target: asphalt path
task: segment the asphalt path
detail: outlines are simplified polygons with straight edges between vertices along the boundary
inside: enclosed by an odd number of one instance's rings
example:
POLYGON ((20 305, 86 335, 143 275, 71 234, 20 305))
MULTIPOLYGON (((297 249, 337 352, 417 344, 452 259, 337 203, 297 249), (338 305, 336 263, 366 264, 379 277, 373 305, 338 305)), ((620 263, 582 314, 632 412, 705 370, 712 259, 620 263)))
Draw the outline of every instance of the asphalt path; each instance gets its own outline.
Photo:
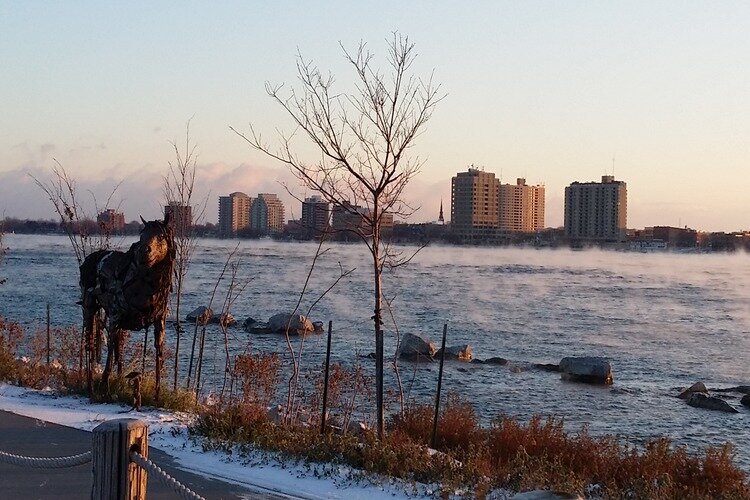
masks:
MULTIPOLYGON (((59 457, 79 454, 91 450, 91 433, 0 410, 0 451, 32 457, 59 457)), ((91 463, 64 469, 37 469, 7 464, 0 462, 0 499, 90 499, 92 485, 91 463)), ((177 480, 206 499, 251 499, 272 500, 292 498, 243 487, 191 473, 177 467, 174 459, 160 450, 149 448, 149 458, 177 480)), ((154 477, 148 477, 147 500, 173 500, 179 497, 154 477)))

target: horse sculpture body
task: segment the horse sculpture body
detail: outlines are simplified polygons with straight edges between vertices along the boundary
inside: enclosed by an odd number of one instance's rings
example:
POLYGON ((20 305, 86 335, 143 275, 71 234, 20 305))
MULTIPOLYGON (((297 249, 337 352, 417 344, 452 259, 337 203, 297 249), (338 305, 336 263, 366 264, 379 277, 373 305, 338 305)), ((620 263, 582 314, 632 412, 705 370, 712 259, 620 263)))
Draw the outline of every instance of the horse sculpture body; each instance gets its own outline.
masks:
POLYGON ((157 401, 160 393, 160 382, 163 357, 164 332, 172 281, 175 252, 174 235, 167 216, 164 221, 145 221, 138 241, 132 244, 127 252, 100 250, 88 255, 80 267, 81 306, 82 305, 89 363, 88 377, 89 393, 93 393, 92 373, 97 325, 96 317, 101 309, 105 312, 108 343, 106 364, 102 376, 102 387, 106 395, 109 391, 109 379, 114 361, 118 362, 120 339, 120 330, 140 330, 154 324, 156 395, 157 401))

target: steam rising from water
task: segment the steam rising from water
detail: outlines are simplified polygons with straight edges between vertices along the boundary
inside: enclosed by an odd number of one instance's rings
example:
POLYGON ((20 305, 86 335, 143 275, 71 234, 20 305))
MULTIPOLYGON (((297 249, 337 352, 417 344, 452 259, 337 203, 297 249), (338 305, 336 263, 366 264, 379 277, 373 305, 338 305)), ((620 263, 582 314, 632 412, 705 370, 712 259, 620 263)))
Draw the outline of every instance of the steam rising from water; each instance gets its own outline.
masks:
MULTIPOLYGON (((424 248, 410 265, 384 276, 385 296, 394 298, 394 312, 401 332, 417 333, 438 341, 445 321, 449 326, 449 345, 472 344, 476 358, 499 356, 513 360, 507 367, 450 363, 443 383, 446 390, 457 390, 473 402, 485 420, 503 412, 525 418, 535 413, 563 416, 572 428, 588 422, 593 432, 621 434, 637 440, 663 434, 690 445, 720 444, 728 440, 736 444, 742 466, 750 470, 750 411, 731 400, 742 413, 729 415, 691 408, 675 397, 677 389, 702 379, 710 388, 750 384, 750 257, 746 254, 651 254, 587 251, 436 247, 424 248), (554 374, 529 369, 530 362, 553 363, 568 355, 597 355, 609 357, 614 367, 615 387, 604 388, 564 383, 554 374)), ((77 269, 65 238, 11 235, 6 239, 10 250, 3 274, 10 279, 0 290, 0 309, 8 317, 42 322, 46 302, 52 303, 53 320, 60 324, 79 323, 77 269)), ((357 270, 324 299, 312 314, 312 320, 334 321, 333 358, 351 364, 357 355, 374 351, 372 327, 372 281, 368 258, 362 245, 333 245, 318 263, 302 312, 338 277, 339 265, 357 270)), ((317 245, 305 243, 279 243, 264 240, 243 242, 243 273, 253 281, 231 311, 241 321, 249 316, 262 320, 294 306, 317 245)), ((206 303, 232 241, 201 240, 191 269, 182 311, 186 312, 206 303)), ((416 380, 410 396, 426 401, 434 396, 437 372, 436 364, 401 364, 403 378, 416 380)), ((232 340, 234 349, 285 350, 280 336, 251 336, 236 328, 232 340)), ((318 367, 324 351, 324 335, 307 338, 307 367, 318 367)), ((216 355, 218 372, 223 365, 220 335, 209 337, 209 352, 216 355)), ((387 353, 395 348, 394 328, 386 321, 387 353)))

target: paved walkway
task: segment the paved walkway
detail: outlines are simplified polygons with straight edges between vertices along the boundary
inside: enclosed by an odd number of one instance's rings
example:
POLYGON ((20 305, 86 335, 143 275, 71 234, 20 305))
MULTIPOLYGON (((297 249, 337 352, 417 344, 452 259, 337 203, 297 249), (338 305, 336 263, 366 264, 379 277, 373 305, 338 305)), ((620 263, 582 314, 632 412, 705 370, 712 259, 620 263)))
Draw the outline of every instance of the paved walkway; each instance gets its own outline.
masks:
MULTIPOLYGON (((69 456, 91 450, 91 433, 0 410, 0 451, 27 456, 69 456)), ((0 463, 0 497, 10 499, 90 499, 92 485, 91 464, 64 469, 35 469, 0 463)), ((179 481, 207 499, 254 499, 273 500, 290 498, 251 490, 232 484, 207 478, 176 468, 173 458, 161 451, 149 448, 149 457, 163 469, 179 481)), ((179 497, 155 478, 148 478, 148 500, 173 500, 179 497)))

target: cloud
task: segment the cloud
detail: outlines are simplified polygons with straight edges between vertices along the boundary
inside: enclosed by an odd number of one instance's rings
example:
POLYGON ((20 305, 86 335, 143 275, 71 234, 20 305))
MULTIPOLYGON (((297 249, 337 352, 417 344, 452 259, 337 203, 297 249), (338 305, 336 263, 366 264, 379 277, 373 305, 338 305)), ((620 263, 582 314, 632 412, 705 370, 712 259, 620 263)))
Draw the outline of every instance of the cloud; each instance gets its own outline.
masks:
MULTIPOLYGON (((94 217, 97 209, 118 208, 125 212, 126 220, 136 220, 141 215, 147 218, 161 217, 164 203, 162 187, 166 169, 155 169, 151 165, 128 171, 125 165, 119 164, 93 173, 84 174, 68 169, 69 174, 75 179, 79 200, 86 214, 94 217), (116 187, 108 207, 104 205, 116 187)), ((277 193, 285 204, 287 217, 299 217, 301 209, 298 202, 285 191, 284 184, 288 185, 293 192, 305 193, 297 185, 296 179, 286 170, 249 164, 233 165, 218 162, 197 165, 196 184, 194 198, 195 203, 206 201, 206 221, 216 223, 218 207, 218 197, 237 191, 242 191, 253 197, 262 192, 277 193)), ((52 170, 32 162, 0 174, 0 216, 24 218, 56 218, 52 205, 42 190, 35 183, 32 176, 44 183, 52 181, 52 170)))

